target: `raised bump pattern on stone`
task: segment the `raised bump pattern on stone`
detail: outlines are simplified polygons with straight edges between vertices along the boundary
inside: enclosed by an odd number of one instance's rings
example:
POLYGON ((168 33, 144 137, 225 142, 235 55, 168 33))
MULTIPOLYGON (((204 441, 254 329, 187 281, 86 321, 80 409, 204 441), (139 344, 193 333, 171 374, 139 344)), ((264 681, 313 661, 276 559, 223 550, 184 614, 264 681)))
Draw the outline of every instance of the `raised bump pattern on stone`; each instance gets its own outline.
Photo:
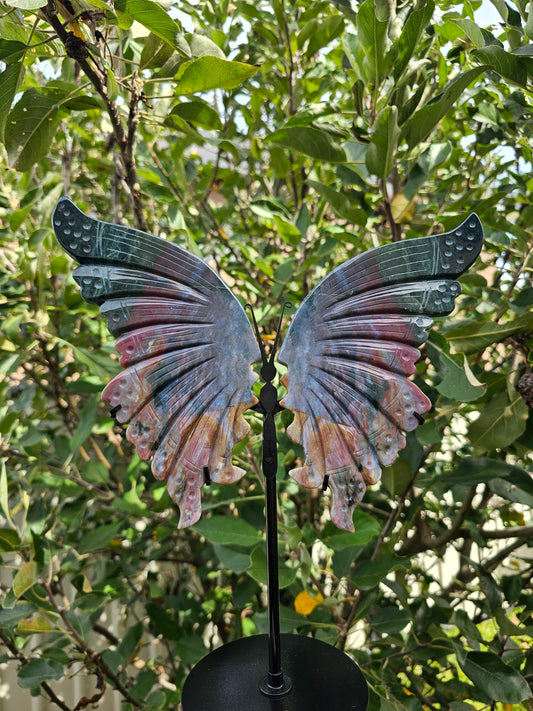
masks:
MULTIPOLYGON (((249 365, 261 357, 245 312, 217 275, 199 259, 176 245, 129 228, 93 220, 66 198, 59 201, 53 216, 53 225, 61 245, 82 265, 74 272, 84 298, 98 304, 116 341, 124 371, 107 384, 102 397, 116 410, 117 421, 128 423, 127 435, 143 459, 151 458, 154 477, 167 481, 168 491, 180 508, 180 527, 194 523, 201 513, 200 491, 207 466, 212 481, 230 484, 245 473, 231 462, 231 449, 250 429, 241 414, 257 400, 250 391, 255 377, 249 365)), ((327 475, 332 495, 332 520, 341 528, 353 531, 352 512, 368 485, 380 480, 381 467, 390 465, 406 442, 404 432, 415 429, 432 403, 409 378, 421 353, 416 347, 425 342, 434 317, 450 313, 462 288, 454 279, 472 264, 481 250, 483 235, 478 218, 473 214, 456 229, 445 234, 393 243, 365 252, 335 269, 314 289, 296 312, 278 358, 289 367, 282 381, 288 390, 282 404, 295 414, 287 434, 305 448, 306 462, 289 473, 304 486, 321 486, 327 475)))
POLYGON ((203 467, 209 467, 211 481, 230 483, 241 477, 245 472, 231 463, 233 445, 247 434, 249 428, 241 414, 257 400, 250 390, 256 378, 250 364, 260 359, 260 353, 247 316, 237 300, 220 279, 205 263, 179 246, 135 230, 94 220, 83 213, 66 197, 59 201, 53 216, 53 226, 60 244, 81 264, 73 273, 84 298, 98 304, 112 334, 118 336, 117 345, 125 369, 106 386, 101 398, 112 406, 118 421, 129 424, 126 435, 135 445, 140 458, 152 460, 152 471, 157 478, 166 479, 169 492, 180 509, 180 528, 193 523, 201 516, 200 489, 204 482, 203 467))
POLYGON ((429 400, 406 376, 413 372, 420 352, 415 348, 425 342, 433 317, 450 313, 461 290, 459 283, 453 280, 472 264, 481 249, 483 237, 479 220, 473 215, 454 231, 434 237, 420 238, 393 243, 365 252, 334 270, 309 295, 295 314, 279 354, 279 360, 289 367, 282 380, 288 390, 282 404, 296 414, 288 432, 289 436, 304 447, 306 457, 304 465, 291 471, 290 475, 304 486, 319 486, 327 475, 332 494, 332 520, 338 527, 353 530, 352 514, 367 485, 379 480, 382 466, 391 464, 405 443, 403 431, 413 431, 432 404, 429 400))

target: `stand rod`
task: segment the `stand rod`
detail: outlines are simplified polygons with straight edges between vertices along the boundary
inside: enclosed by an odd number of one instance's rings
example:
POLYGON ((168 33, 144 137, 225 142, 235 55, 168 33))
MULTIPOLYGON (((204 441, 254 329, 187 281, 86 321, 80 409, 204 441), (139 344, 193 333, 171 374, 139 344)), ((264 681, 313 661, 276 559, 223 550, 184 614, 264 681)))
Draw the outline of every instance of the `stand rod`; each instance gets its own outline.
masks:
POLYGON ((287 302, 283 307, 273 347, 268 358, 260 336, 252 306, 250 306, 256 336, 263 362, 261 369, 261 376, 265 383, 260 391, 259 402, 252 408, 264 416, 262 443, 263 447, 262 470, 265 481, 267 579, 268 618, 269 628, 268 636, 269 664, 267 676, 258 684, 262 694, 270 698, 285 696, 292 690, 292 682, 288 677, 283 675, 281 664, 279 578, 276 481, 277 469, 277 438, 274 416, 283 409, 279 404, 277 389, 272 383, 277 375, 274 359, 277 348, 284 309, 291 304, 287 302))
POLYGON ((274 688, 279 688, 283 686, 283 674, 281 666, 279 602, 278 540, 277 519, 276 476, 265 479, 266 515, 266 541, 268 584, 269 658, 268 685, 274 688))
MULTIPOLYGON (((265 479, 266 522, 267 588, 269 631, 268 635, 269 657, 269 665, 267 677, 260 683, 260 692, 269 697, 279 697, 291 692, 292 682, 283 674, 281 666, 279 581, 276 479, 277 469, 277 443, 274 416, 279 409, 276 388, 268 381, 262 388, 260 396, 260 404, 264 415, 262 468, 265 479)), ((262 375, 271 375, 269 370, 262 375)))

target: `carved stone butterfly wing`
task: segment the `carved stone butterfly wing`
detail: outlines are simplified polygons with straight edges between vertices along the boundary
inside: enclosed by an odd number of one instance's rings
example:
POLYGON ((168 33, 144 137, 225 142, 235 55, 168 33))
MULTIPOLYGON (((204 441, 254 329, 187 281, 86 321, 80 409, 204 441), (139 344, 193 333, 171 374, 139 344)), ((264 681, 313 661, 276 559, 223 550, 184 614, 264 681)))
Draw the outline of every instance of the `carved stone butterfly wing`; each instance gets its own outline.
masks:
POLYGON ((216 273, 199 258, 175 244, 133 229, 92 219, 79 210, 69 198, 62 198, 56 206, 52 221, 57 239, 66 251, 82 265, 73 272, 84 299, 98 305, 116 342, 123 371, 105 387, 102 398, 111 405, 117 421, 128 424, 127 435, 142 459, 152 458, 152 472, 157 479, 166 480, 169 493, 180 509, 179 528, 194 524, 201 515, 200 492, 207 470, 212 481, 231 484, 246 472, 232 464, 231 453, 235 443, 245 437, 250 429, 241 414, 258 401, 250 390, 257 377, 250 366, 261 357, 251 325, 242 306, 216 273))
MULTIPOLYGON (((127 436, 143 459, 151 458, 154 477, 167 481, 169 493, 180 508, 180 528, 196 522, 201 514, 200 490, 208 473, 213 482, 232 483, 245 473, 231 462, 232 447, 250 430, 241 413, 258 402, 250 390, 256 378, 250 366, 262 356, 244 309, 215 272, 195 256, 175 244, 129 228, 86 217, 67 197, 57 203, 52 224, 61 246, 82 265, 73 272, 85 300, 98 304, 116 341, 123 371, 106 386, 102 396, 112 407, 118 422, 128 423, 127 436)), ((385 245, 363 253, 334 270, 315 288, 296 311, 278 358, 289 369, 282 379, 288 390, 282 404, 296 415, 287 433, 305 448, 306 463, 289 473, 304 486, 315 487, 328 482, 332 492, 332 520, 342 529, 353 530, 352 511, 364 493, 366 484, 378 481, 382 467, 392 463, 405 442, 403 431, 414 430, 432 403, 409 378, 434 316, 450 313, 461 287, 454 279, 474 263, 484 239, 478 217, 472 214, 460 227, 450 233, 385 245)))
POLYGON ((433 317, 450 313, 462 288, 454 279, 468 269, 479 255, 483 240, 482 226, 474 213, 456 229, 449 233, 388 244, 365 252, 335 269, 308 295, 295 314, 277 359, 289 367, 282 379, 288 390, 281 404, 295 413, 294 421, 288 429, 289 436, 304 447, 306 464, 291 471, 291 476, 304 486, 313 487, 328 483, 332 493, 331 513, 333 522, 342 529, 353 530, 352 512, 367 486, 379 480, 382 466, 390 465, 405 445, 403 432, 415 429, 432 403, 409 378, 420 355, 416 347, 426 341, 433 317))

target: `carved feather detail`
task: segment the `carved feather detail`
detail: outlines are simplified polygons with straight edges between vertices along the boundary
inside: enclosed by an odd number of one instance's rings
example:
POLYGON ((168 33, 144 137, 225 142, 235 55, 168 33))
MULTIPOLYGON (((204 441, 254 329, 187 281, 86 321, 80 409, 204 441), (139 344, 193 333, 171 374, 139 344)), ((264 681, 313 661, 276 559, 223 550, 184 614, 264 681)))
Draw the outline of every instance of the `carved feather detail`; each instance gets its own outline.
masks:
MULTIPOLYGON (((124 370, 105 387, 102 397, 112 407, 118 421, 129 425, 126 433, 142 459, 151 459, 154 477, 167 482, 168 491, 180 509, 180 528, 194 523, 201 514, 200 491, 208 471, 210 481, 225 483, 237 481, 245 472, 232 464, 232 448, 249 430, 242 413, 257 402, 251 390, 256 377, 250 366, 262 357, 245 310, 216 273, 200 259, 175 244, 126 227, 90 219, 67 198, 60 199, 53 214, 53 226, 60 244, 80 265, 73 273, 85 300, 98 304, 114 337, 124 370)), ((434 317, 450 313, 462 288, 455 279, 473 263, 481 250, 483 234, 477 215, 471 215, 456 230, 441 235, 402 241, 371 249, 333 270, 308 296, 296 312, 279 353, 279 361, 289 368, 281 380, 288 391, 281 404, 295 414, 287 434, 305 448, 306 462, 289 473, 305 487, 317 487, 328 481, 332 494, 331 519, 342 529, 353 530, 352 511, 368 485, 379 481, 382 467, 390 465, 406 442, 404 433, 414 430, 432 403, 410 379, 421 352, 416 348, 425 342, 434 317)))
POLYGON ((415 348, 425 342, 433 317, 450 313, 462 288, 454 279, 472 264, 480 252, 483 236, 478 216, 472 215, 453 232, 433 237, 418 238, 390 244, 367 251, 335 269, 312 291, 296 312, 277 359, 289 368, 282 381, 288 391, 281 404, 294 412, 295 418, 288 430, 289 437, 304 447, 306 459, 304 466, 291 470, 290 475, 304 486, 315 487, 327 480, 332 493, 331 519, 340 529, 353 530, 352 513, 368 484, 376 483, 381 475, 381 467, 390 465, 405 445, 404 431, 414 430, 432 403, 407 376, 413 375, 420 352, 415 348))
POLYGON ((205 480, 206 467, 213 482, 230 483, 239 479, 245 471, 232 465, 231 454, 234 444, 246 436, 250 427, 242 417, 243 412, 258 401, 250 390, 256 379, 250 364, 260 359, 260 352, 244 309, 215 272, 197 257, 175 244, 132 229, 95 220, 82 213, 67 197, 58 202, 53 217, 53 225, 57 238, 66 251, 80 263, 74 274, 85 300, 98 304, 112 334, 118 337, 116 344, 124 370, 107 385, 102 394, 103 400, 111 405, 119 423, 129 423, 126 434, 142 459, 152 459, 152 473, 158 480, 166 480, 169 493, 180 509, 180 529, 197 521, 201 513, 200 490, 205 480))

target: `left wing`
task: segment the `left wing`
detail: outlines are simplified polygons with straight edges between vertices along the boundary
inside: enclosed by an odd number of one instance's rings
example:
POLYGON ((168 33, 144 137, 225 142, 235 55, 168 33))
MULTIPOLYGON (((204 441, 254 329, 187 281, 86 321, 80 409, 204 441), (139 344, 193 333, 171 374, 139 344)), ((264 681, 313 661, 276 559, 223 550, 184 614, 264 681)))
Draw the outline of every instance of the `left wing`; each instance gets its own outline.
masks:
POLYGON ((82 265, 73 272, 84 299, 99 305, 111 333, 117 337, 116 344, 124 370, 107 385, 102 394, 103 400, 111 405, 117 421, 128 424, 127 435, 142 459, 152 458, 152 472, 157 479, 166 480, 169 493, 180 509, 179 528, 194 524, 201 515, 200 490, 206 478, 222 483, 232 483, 246 472, 232 464, 232 447, 250 431, 241 414, 258 401, 250 390, 257 377, 250 366, 261 357, 251 325, 242 306, 216 273, 200 259, 173 243, 133 229, 92 219, 79 210, 68 198, 61 198, 56 206, 52 220, 57 239, 66 251, 82 265))
POLYGON ((473 213, 454 231, 436 236, 391 243, 365 252, 335 269, 308 295, 295 314, 277 359, 289 367, 282 380, 288 391, 281 404, 294 412, 294 420, 288 429, 289 436, 304 447, 306 458, 304 466, 291 470, 290 475, 304 486, 315 487, 328 482, 332 493, 332 521, 341 528, 353 531, 352 511, 364 494, 367 484, 379 481, 382 466, 390 465, 405 445, 404 431, 414 430, 432 403, 409 378, 420 355, 416 347, 425 342, 434 317, 450 313, 461 290, 459 283, 453 280, 473 264, 482 247, 483 233, 478 217, 473 213))

